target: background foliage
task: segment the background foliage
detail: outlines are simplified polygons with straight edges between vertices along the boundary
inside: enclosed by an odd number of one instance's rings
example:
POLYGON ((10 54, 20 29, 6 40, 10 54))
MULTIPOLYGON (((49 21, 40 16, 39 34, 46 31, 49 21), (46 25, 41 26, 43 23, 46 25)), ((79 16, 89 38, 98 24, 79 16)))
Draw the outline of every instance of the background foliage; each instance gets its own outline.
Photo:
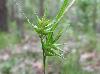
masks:
MULTIPOLYGON (((27 21, 26 17, 30 20, 30 24, 31 23, 37 24, 38 22, 36 20, 36 15, 38 15, 41 19, 41 17, 45 11, 48 20, 49 18, 51 22, 51 19, 55 17, 60 8, 63 3, 64 0, 0 0, 0 4, 3 9, 1 10, 0 8, 0 10, 5 12, 5 11, 7 7, 7 11, 5 14, 7 13, 7 20, 5 19, 7 23, 6 25, 1 23, 2 18, 5 17, 0 11, 0 74, 42 74, 43 67, 42 64, 42 54, 40 40, 33 28, 27 21), (3 26, 9 29, 2 30, 3 26), (5 6, 3 5, 1 4, 5 4, 5 6)), ((47 74, 99 74, 100 64, 100 58, 99 60, 100 54, 100 22, 99 24, 100 16, 100 9, 99 11, 100 5, 100 0, 76 0, 75 4, 72 6, 70 10, 66 13, 62 19, 58 24, 57 31, 54 32, 55 36, 62 27, 64 31, 60 39, 56 42, 61 44, 63 43, 67 43, 62 46, 61 45, 61 49, 65 51, 64 54, 65 59, 62 59, 54 57, 48 57, 48 61, 47 61, 49 65, 47 67, 49 73, 47 74), (85 56, 88 58, 83 58, 85 56), (55 73, 55 69, 57 70, 55 73), (81 61, 79 60, 84 59, 81 61)))

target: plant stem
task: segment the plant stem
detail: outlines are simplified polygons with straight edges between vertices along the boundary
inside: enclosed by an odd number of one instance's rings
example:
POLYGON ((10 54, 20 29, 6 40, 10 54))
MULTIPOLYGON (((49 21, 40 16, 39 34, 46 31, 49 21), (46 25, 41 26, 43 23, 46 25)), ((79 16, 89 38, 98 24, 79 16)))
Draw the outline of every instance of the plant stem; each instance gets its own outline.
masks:
POLYGON ((44 70, 44 74, 46 74, 46 69, 45 64, 46 66, 46 57, 44 51, 43 53, 43 62, 44 70))
POLYGON ((43 37, 41 35, 40 39, 41 37, 41 41, 43 53, 43 65, 44 71, 43 69, 44 74, 46 74, 46 66, 45 68, 46 64, 46 58, 45 51, 43 43, 43 37))

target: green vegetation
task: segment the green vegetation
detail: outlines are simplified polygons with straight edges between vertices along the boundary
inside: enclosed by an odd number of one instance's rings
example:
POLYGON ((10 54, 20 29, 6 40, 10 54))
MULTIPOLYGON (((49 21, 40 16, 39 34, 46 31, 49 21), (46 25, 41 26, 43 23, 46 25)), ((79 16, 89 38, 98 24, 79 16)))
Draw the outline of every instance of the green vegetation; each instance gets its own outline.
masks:
POLYGON ((44 74, 99 74, 100 72, 100 58, 99 60, 100 52, 100 23, 99 25, 100 17, 100 1, 98 0, 0 0, 0 5, 2 5, 0 9, 0 74, 43 74, 44 71, 44 74))
POLYGON ((9 33, 11 32, 6 33, 4 32, 0 32, 0 48, 3 48, 11 46, 9 45, 13 46, 15 44, 20 42, 20 38, 17 33, 18 33, 17 29, 16 28, 16 24, 14 23, 10 23, 10 26, 8 27, 11 27, 11 31, 13 32, 9 33))
POLYGON ((81 69, 81 66, 80 68, 78 61, 77 60, 78 54, 77 56, 75 52, 74 54, 70 54, 68 58, 64 61, 62 65, 62 69, 60 70, 62 70, 61 74, 95 74, 91 72, 87 72, 81 69))
MULTIPOLYGON (((35 30, 38 34, 41 40, 42 47, 43 53, 43 58, 44 70, 44 74, 45 74, 45 67, 46 57, 49 56, 57 56, 62 57, 63 54, 61 49, 59 47, 60 44, 58 44, 56 43, 60 37, 63 31, 61 30, 63 29, 59 30, 58 34, 54 37, 54 31, 56 30, 58 23, 64 15, 64 14, 71 6, 75 1, 75 0, 72 1, 71 4, 68 4, 68 0, 64 0, 63 4, 61 8, 56 17, 52 20, 47 20, 46 16, 44 15, 42 19, 39 19, 37 15, 37 19, 38 23, 37 21, 38 24, 36 25, 32 25, 35 30)), ((29 20, 28 21, 30 24, 29 20)))

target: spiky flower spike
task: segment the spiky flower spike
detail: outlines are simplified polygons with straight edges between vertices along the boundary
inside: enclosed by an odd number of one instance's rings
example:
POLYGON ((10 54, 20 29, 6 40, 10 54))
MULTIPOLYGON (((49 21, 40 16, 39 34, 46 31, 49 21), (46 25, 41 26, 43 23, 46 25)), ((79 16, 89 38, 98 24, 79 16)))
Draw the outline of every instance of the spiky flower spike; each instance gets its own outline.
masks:
MULTIPOLYGON (((64 0, 63 4, 60 9, 58 13, 54 19, 52 20, 51 21, 46 18, 46 16, 44 16, 40 19, 37 15, 37 19, 38 23, 37 25, 33 25, 33 27, 39 36, 41 40, 42 47, 43 53, 43 58, 44 70, 44 74, 45 74, 45 65, 46 57, 49 56, 55 56, 64 57, 62 56, 63 52, 59 47, 59 43, 58 45, 57 42, 61 35, 63 31, 61 30, 63 29, 59 30, 58 34, 54 37, 54 32, 56 29, 58 25, 58 23, 61 19, 66 11, 68 11, 68 9, 72 6, 75 1, 76 0, 72 0, 72 2, 71 3, 67 2, 70 0, 64 0)), ((28 21, 30 24, 29 20, 28 21)))

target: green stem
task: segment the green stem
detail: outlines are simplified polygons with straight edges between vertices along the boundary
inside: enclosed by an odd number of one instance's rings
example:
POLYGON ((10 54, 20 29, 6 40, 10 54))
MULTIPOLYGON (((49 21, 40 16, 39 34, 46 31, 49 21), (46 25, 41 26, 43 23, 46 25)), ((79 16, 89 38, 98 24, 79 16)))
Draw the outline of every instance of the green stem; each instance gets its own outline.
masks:
POLYGON ((46 57, 44 51, 43 54, 43 60, 44 70, 44 74, 46 74, 46 57))
POLYGON ((43 69, 44 74, 46 74, 46 58, 45 51, 43 43, 43 37, 41 35, 40 39, 41 37, 41 41, 43 53, 43 63, 44 71, 43 69))

